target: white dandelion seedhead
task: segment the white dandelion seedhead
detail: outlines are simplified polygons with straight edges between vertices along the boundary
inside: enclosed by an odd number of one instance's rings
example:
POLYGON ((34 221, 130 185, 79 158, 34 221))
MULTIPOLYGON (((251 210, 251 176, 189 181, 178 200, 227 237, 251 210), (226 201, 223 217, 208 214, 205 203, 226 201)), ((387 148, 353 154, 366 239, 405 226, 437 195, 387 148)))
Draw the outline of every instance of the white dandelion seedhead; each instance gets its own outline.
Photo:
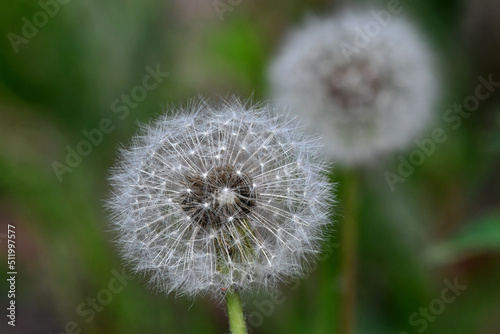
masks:
POLYGON ((311 19, 301 28, 291 32, 280 53, 271 65, 270 76, 275 101, 290 107, 292 114, 300 115, 313 131, 322 133, 329 155, 340 163, 348 165, 369 162, 385 152, 401 148, 410 143, 432 118, 432 111, 437 95, 437 79, 434 73, 430 51, 420 36, 408 22, 401 18, 394 17, 388 22, 381 22, 372 12, 364 14, 343 13, 328 19, 311 19))
POLYGON ((201 293, 219 297, 228 289, 268 288, 286 277, 295 277, 304 273, 304 266, 317 253, 324 226, 329 222, 327 209, 331 196, 331 187, 323 173, 325 167, 317 141, 301 134, 295 122, 280 116, 274 116, 269 106, 247 106, 235 98, 217 107, 204 102, 193 102, 187 109, 175 111, 173 115, 160 117, 157 121, 144 127, 142 133, 134 137, 132 147, 122 151, 120 162, 112 171, 110 181, 113 187, 113 196, 108 202, 123 257, 134 266, 135 270, 149 275, 152 285, 161 291, 195 296, 201 293))

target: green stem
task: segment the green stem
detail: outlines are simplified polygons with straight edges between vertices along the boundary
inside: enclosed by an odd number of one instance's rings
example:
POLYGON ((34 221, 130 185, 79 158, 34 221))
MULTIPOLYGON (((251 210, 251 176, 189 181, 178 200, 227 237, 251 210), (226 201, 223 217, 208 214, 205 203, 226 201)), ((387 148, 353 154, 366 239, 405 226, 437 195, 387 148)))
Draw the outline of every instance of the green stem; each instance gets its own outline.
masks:
POLYGON ((235 292, 232 289, 227 292, 226 300, 228 311, 229 322, 232 334, 246 334, 247 332, 243 312, 240 296, 235 292))
POLYGON ((357 180, 355 172, 353 171, 347 174, 345 179, 344 196, 344 217, 341 234, 341 268, 342 272, 341 276, 342 280, 341 284, 341 297, 340 334, 353 334, 355 331, 355 311, 356 291, 357 249, 357 180))

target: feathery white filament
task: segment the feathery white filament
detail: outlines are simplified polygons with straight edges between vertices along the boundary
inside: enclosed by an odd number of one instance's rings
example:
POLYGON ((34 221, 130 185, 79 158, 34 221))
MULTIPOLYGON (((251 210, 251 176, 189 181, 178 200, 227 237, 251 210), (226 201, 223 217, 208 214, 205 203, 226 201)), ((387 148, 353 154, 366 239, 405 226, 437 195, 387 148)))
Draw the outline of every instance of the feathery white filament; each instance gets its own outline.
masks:
POLYGON ((371 13, 353 13, 343 12, 328 19, 311 19, 302 27, 291 32, 280 53, 273 62, 270 69, 270 77, 275 101, 289 107, 292 113, 302 118, 312 132, 321 133, 329 156, 340 163, 349 165, 375 161, 380 154, 406 147, 430 121, 438 90, 437 80, 430 50, 412 25, 402 18, 392 17, 390 23, 381 25, 371 13), (378 24, 379 33, 375 35, 363 31, 378 24))
POLYGON ((203 293, 218 297, 228 288, 247 289, 254 287, 269 288, 284 278, 301 276, 305 269, 304 265, 316 255, 324 226, 329 222, 327 208, 331 200, 331 187, 324 175, 325 162, 322 158, 318 141, 302 135, 296 122, 275 114, 269 106, 248 106, 234 98, 219 107, 202 101, 193 103, 184 110, 178 110, 171 116, 163 116, 153 124, 144 126, 142 133, 134 137, 132 148, 121 151, 121 158, 110 178, 114 192, 108 203, 123 256, 136 270, 150 275, 151 284, 160 290, 193 296, 203 293))

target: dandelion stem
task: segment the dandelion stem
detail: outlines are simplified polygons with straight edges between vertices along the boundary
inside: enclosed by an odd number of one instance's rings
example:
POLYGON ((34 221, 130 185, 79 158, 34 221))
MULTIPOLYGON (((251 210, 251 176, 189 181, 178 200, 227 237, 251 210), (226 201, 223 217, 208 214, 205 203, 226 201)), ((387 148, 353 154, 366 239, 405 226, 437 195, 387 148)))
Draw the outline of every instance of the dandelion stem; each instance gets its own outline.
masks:
POLYGON ((341 296, 340 333, 345 334, 354 334, 355 314, 356 288, 357 232, 357 174, 353 171, 346 174, 344 190, 344 217, 341 234, 341 265, 342 275, 341 296))
POLYGON ((229 322, 232 334, 246 334, 247 332, 243 312, 241 301, 240 297, 237 292, 235 292, 231 289, 227 292, 226 300, 228 311, 229 322))

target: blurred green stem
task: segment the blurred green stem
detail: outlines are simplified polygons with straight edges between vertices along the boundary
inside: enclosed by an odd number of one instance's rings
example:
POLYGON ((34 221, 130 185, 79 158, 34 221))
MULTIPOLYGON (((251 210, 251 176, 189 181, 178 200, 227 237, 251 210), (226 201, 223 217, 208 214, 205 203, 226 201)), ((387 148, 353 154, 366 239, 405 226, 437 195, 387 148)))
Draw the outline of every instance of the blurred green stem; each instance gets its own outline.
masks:
POLYGON ((227 292, 226 300, 228 311, 229 322, 232 334, 246 334, 247 332, 241 302, 240 296, 235 292, 231 289, 227 292))
POLYGON ((355 171, 350 171, 346 174, 343 194, 344 200, 344 217, 341 229, 341 283, 340 330, 340 334, 353 334, 355 331, 354 327, 355 321, 356 282, 357 258, 357 185, 357 176, 355 171))

